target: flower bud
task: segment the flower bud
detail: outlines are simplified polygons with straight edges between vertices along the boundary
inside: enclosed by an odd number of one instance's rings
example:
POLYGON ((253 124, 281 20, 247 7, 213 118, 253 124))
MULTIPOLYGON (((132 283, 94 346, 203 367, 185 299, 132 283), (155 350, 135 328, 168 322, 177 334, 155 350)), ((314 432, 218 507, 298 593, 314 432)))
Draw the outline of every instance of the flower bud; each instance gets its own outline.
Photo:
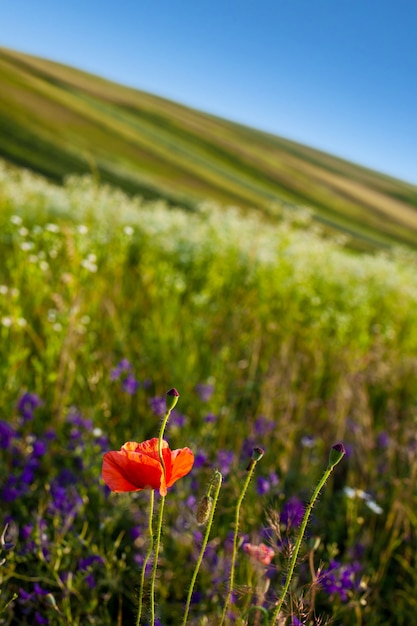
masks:
POLYGON ((257 447, 253 449, 252 454, 252 459, 256 461, 256 462, 260 460, 263 456, 264 455, 264 451, 262 448, 258 447, 257 447))
POLYGON ((259 447, 257 447, 252 450, 252 457, 246 469, 246 471, 251 471, 259 460, 263 457, 264 453, 263 449, 259 447))
POLYGON ((198 525, 205 525, 209 518, 212 508, 213 502, 213 498, 205 494, 200 501, 197 508, 196 515, 196 521, 198 525))
POLYGON ((174 387, 167 392, 166 397, 166 407, 167 411, 171 411, 176 405, 178 401, 180 394, 174 387))
POLYGON ((343 443, 340 442, 334 445, 333 445, 330 451, 328 467, 331 468, 338 464, 346 453, 345 447, 344 447, 343 443))

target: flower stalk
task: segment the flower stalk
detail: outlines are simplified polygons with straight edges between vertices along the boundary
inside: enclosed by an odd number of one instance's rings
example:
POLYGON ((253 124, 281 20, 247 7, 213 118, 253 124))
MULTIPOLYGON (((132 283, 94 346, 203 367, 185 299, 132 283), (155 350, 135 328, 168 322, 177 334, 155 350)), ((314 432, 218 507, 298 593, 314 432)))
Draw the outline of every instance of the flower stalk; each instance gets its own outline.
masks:
MULTIPOLYGON (((155 626, 155 584, 161 538, 165 498, 165 494, 163 494, 160 501, 157 526, 155 539, 154 560, 152 570, 150 592, 150 602, 151 626, 155 626)), ((170 416, 171 412, 177 403, 179 398, 179 393, 174 387, 166 393, 166 411, 161 426, 158 439, 158 453, 163 472, 164 484, 166 484, 167 473, 162 451, 163 449, 163 437, 166 425, 170 416)))
POLYGON ((150 495, 149 512, 148 525, 149 543, 148 548, 143 564, 141 573, 139 593, 137 617, 136 626, 139 626, 142 614, 144 585, 147 565, 153 550, 154 541, 153 534, 153 523, 154 501, 154 490, 150 490, 150 495))
POLYGON ((194 571, 190 584, 182 625, 185 626, 187 621, 189 611, 193 592, 195 584, 207 545, 214 517, 215 510, 220 492, 223 477, 220 471, 216 470, 213 476, 206 494, 207 499, 210 501, 210 507, 206 530, 197 562, 194 571), (211 492, 215 485, 214 497, 211 496, 211 492))
POLYGON ((316 501, 321 490, 324 486, 332 472, 334 468, 341 460, 345 454, 345 449, 342 443, 338 443, 333 446, 330 452, 328 465, 315 489, 311 498, 306 508, 296 543, 293 550, 285 584, 282 591, 280 598, 275 608, 271 622, 271 626, 275 625, 279 617, 280 612, 289 589, 293 577, 297 559, 310 515, 316 501))
POLYGON ((264 451, 260 448, 255 448, 252 453, 252 457, 246 470, 247 472, 247 476, 242 488, 242 490, 237 503, 235 513, 235 524, 233 540, 233 547, 228 591, 225 602, 219 626, 223 626, 230 603, 234 587, 234 574, 237 555, 240 512, 241 507, 255 469, 257 462, 262 458, 264 451))

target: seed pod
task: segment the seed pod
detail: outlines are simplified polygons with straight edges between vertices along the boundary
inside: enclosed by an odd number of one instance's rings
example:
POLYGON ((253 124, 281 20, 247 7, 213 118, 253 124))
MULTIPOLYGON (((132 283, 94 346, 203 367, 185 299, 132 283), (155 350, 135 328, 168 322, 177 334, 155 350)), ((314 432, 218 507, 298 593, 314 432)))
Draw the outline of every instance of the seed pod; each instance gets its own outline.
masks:
POLYGON ((196 520, 198 525, 204 525, 207 523, 212 509, 213 500, 212 496, 204 495, 200 501, 197 508, 196 513, 196 520))

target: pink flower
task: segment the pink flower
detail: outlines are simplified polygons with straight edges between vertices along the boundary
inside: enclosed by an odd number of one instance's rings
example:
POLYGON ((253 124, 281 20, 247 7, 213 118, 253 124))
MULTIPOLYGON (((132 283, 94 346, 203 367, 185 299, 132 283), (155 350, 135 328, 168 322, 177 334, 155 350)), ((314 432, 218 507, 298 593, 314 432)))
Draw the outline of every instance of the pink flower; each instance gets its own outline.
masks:
POLYGON ((274 550, 263 543, 257 545, 246 543, 243 546, 244 551, 253 559, 258 562, 264 565, 269 565, 271 562, 275 554, 274 550))

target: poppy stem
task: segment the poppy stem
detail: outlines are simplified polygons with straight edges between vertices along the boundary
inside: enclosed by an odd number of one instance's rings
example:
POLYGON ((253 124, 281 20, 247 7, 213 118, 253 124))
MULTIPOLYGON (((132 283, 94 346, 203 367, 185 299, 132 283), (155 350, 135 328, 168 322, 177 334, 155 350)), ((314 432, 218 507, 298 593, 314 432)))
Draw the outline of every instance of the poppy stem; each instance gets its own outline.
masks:
POLYGON ((183 620, 181 626, 185 626, 187 621, 191 601, 195 583, 203 558, 207 545, 214 517, 215 510, 217 503, 222 483, 222 475, 220 471, 216 470, 211 481, 206 495, 209 499, 211 496, 211 491, 215 483, 217 483, 216 489, 211 504, 211 508, 205 534, 198 559, 195 568, 191 581, 186 604, 183 620))
POLYGON ((178 392, 174 387, 167 392, 166 397, 166 410, 161 426, 159 434, 158 443, 158 453, 164 476, 164 482, 166 479, 166 468, 162 453, 162 449, 163 437, 165 429, 167 423, 172 410, 176 405, 180 396, 178 392))
MULTIPOLYGON (((253 455, 247 468, 247 476, 245 481, 239 498, 236 506, 235 517, 235 524, 233 542, 233 547, 229 583, 229 587, 225 602, 221 619, 219 626, 223 626, 232 595, 234 586, 234 580, 235 566, 237 554, 240 513, 241 506, 255 469, 257 462, 263 456, 260 454, 258 455, 253 455)), ((261 449, 254 449, 257 450, 261 451, 261 449)))
POLYGON ((321 490, 324 486, 336 465, 343 458, 345 451, 343 444, 337 444, 331 448, 328 465, 319 482, 316 487, 306 508, 297 539, 293 550, 285 584, 278 602, 272 615, 271 626, 275 625, 279 617, 280 612, 292 580, 298 555, 310 515, 312 510, 321 490))
POLYGON ((164 508, 165 500, 165 496, 162 496, 160 501, 158 518, 157 527, 155 538, 155 542, 154 559, 151 578, 150 589, 150 602, 151 622, 151 626, 155 626, 155 586, 156 574, 158 563, 158 559, 160 544, 162 527, 164 508))
POLYGON ((153 533, 153 524, 154 502, 154 490, 150 490, 149 518, 148 522, 149 542, 148 548, 143 564, 141 574, 139 593, 138 610, 136 624, 136 626, 140 626, 141 614, 142 616, 143 598, 144 584, 147 564, 152 553, 153 549, 154 540, 153 533))

